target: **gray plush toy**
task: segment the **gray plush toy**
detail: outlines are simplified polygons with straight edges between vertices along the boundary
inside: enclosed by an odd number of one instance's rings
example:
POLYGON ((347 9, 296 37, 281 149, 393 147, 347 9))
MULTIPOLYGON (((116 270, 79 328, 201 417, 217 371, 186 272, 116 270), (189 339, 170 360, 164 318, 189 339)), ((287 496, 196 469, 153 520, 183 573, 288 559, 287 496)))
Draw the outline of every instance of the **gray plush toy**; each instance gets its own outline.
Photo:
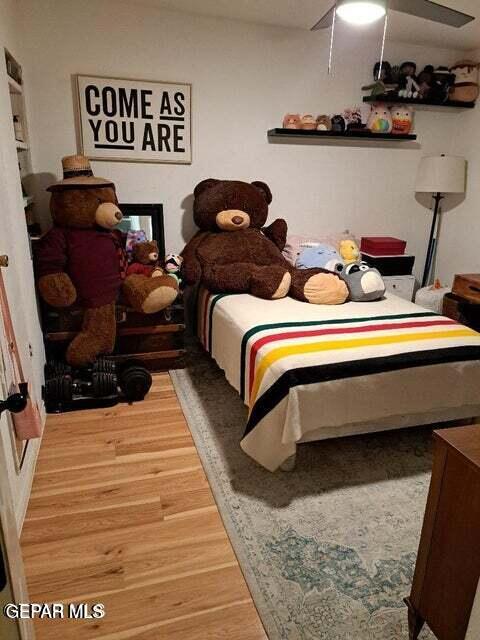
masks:
POLYGON ((369 267, 365 262, 357 262, 346 265, 338 262, 335 266, 335 270, 346 283, 348 287, 350 300, 359 302, 380 300, 384 295, 385 291, 385 285, 380 273, 377 269, 369 267))

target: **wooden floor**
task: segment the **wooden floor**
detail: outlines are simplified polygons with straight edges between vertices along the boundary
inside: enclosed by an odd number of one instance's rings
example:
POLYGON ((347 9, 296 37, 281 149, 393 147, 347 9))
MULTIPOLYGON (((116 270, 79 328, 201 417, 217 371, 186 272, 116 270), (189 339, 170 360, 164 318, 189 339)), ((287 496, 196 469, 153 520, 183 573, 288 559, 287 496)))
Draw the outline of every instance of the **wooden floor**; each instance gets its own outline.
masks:
POLYGON ((31 601, 104 603, 106 614, 103 619, 77 620, 43 620, 36 622, 37 640, 101 639, 106 640, 265 640, 266 636, 226 534, 168 374, 158 374, 147 400, 132 406, 122 405, 109 409, 49 416, 40 454, 22 539, 23 550, 31 601))

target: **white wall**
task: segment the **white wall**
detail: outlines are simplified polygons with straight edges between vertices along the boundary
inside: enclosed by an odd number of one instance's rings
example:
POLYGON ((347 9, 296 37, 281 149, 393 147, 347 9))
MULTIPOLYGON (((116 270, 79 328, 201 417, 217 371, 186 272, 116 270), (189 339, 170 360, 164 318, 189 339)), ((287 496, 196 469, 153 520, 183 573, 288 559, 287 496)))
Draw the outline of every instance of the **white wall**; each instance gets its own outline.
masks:
MULTIPOLYGON (((0 236, 0 254, 9 254, 10 266, 2 271, 9 298, 18 345, 21 352, 25 376, 32 384, 36 398, 40 399, 44 357, 43 342, 38 319, 32 266, 20 185, 18 175, 17 154, 14 141, 11 110, 5 65, 3 59, 3 47, 7 47, 22 63, 22 39, 18 22, 18 4, 13 0, 0 0, 0 50, 2 54, 0 69, 0 198, 1 205, 0 212, 1 231, 0 236), (33 356, 30 356, 29 344, 31 344, 33 356)), ((21 473, 17 473, 12 454, 12 446, 5 414, 0 421, 0 445, 6 452, 11 490, 18 525, 21 526, 28 499, 39 444, 39 440, 30 441, 21 473)), ((4 334, 0 338, 5 355, 4 334)))
MULTIPOLYGON (((250 180, 261 179, 270 183, 274 196, 270 217, 285 216, 293 232, 351 229, 359 233, 390 234, 405 237, 421 271, 430 218, 414 198, 413 187, 417 164, 423 152, 449 152, 457 114, 419 112, 416 119, 421 148, 393 148, 286 145, 267 144, 266 130, 279 125, 285 112, 333 113, 361 102, 360 85, 371 80, 371 71, 379 53, 379 41, 352 37, 352 31, 338 30, 334 77, 326 76, 328 34, 192 16, 106 0, 83 2, 68 0, 21 0, 31 103, 30 124, 33 142, 33 164, 43 188, 60 170, 60 157, 76 150, 72 88, 72 75, 78 73, 189 82, 193 83, 193 162, 192 166, 101 162, 94 163, 94 171, 116 181, 120 201, 165 203, 167 249, 179 251, 192 232, 189 195, 198 181, 209 176, 250 180)), ((407 45, 387 44, 386 58, 396 63, 413 58, 421 65, 453 62, 456 53, 407 45)))
MULTIPOLYGON (((442 224, 437 261, 437 274, 447 285, 451 285, 455 273, 478 273, 480 269, 480 253, 479 248, 480 232, 480 109, 477 105, 475 109, 461 114, 461 118, 457 119, 453 139, 452 152, 465 157, 468 163, 467 188, 464 201, 457 207, 445 212, 442 217, 442 224)), ((462 57, 480 61, 480 49, 462 57)))

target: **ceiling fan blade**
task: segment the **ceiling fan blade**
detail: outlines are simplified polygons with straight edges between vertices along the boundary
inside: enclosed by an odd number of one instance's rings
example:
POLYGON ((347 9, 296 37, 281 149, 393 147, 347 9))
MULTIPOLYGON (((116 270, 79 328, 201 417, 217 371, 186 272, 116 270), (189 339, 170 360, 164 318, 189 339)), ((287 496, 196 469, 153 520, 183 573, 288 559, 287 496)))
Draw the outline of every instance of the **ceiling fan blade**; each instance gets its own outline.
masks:
POLYGON ((335 4, 324 15, 320 20, 311 27, 310 31, 315 31, 320 29, 324 29, 328 28, 332 26, 335 9, 335 4))
POLYGON ((393 10, 447 25, 459 28, 475 19, 474 17, 429 0, 389 0, 388 7, 393 10))

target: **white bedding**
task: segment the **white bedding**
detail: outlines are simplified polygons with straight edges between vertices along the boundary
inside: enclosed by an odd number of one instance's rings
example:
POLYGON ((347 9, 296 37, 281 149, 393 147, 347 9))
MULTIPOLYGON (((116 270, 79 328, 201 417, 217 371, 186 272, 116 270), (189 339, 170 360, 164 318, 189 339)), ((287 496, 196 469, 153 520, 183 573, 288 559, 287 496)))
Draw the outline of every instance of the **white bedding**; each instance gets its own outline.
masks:
POLYGON ((244 451, 272 472, 294 453, 298 442, 480 415, 480 335, 452 321, 390 294, 379 302, 357 303, 352 302, 336 306, 311 305, 288 298, 275 301, 265 301, 246 294, 212 295, 202 290, 199 301, 199 335, 204 345, 224 371, 228 381, 243 397, 250 410, 249 426, 241 444, 244 451))

